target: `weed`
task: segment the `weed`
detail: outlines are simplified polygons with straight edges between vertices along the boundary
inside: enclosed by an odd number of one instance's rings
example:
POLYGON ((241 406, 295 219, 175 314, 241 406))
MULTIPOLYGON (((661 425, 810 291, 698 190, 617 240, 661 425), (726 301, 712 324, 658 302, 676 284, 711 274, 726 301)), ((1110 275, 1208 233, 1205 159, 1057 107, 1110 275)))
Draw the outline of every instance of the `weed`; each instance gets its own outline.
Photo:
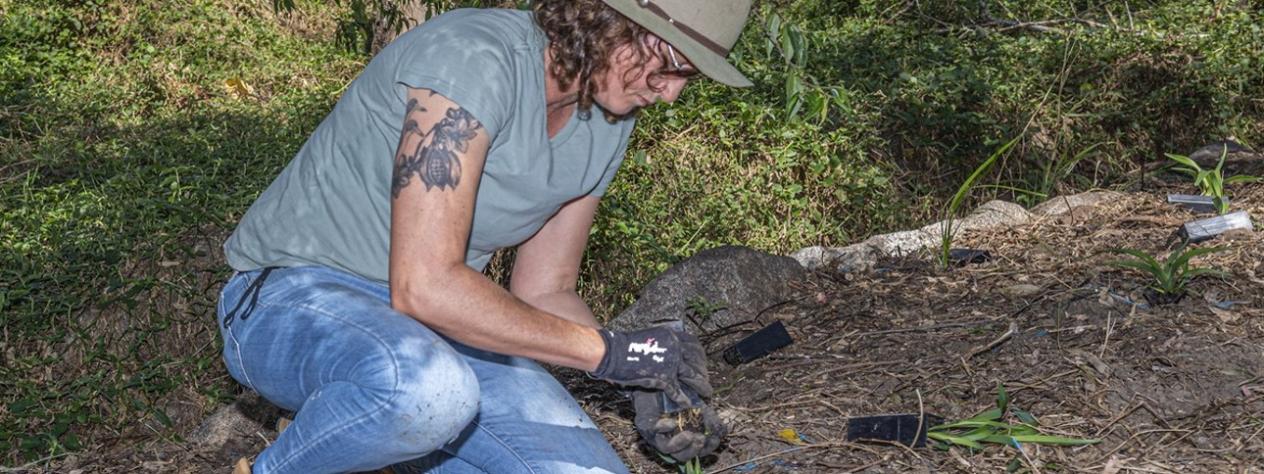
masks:
POLYGON ((1186 156, 1173 154, 1165 154, 1169 159, 1176 162, 1172 168, 1193 178, 1193 183, 1199 190, 1202 195, 1212 197, 1218 213, 1222 215, 1229 212, 1229 204, 1225 197, 1225 186, 1231 184, 1259 181, 1256 177, 1245 175, 1236 175, 1225 178, 1222 170, 1227 154, 1227 145, 1225 145, 1215 168, 1205 170, 1193 160, 1186 156))
POLYGON ((712 315, 722 310, 727 309, 727 304, 720 302, 716 303, 712 302, 701 296, 690 299, 687 303, 687 315, 697 328, 702 328, 700 323, 708 321, 712 315))
POLYGON ((1097 443, 1101 440, 1047 435, 1041 432, 1037 418, 1029 412, 1011 407, 1009 397, 1003 385, 998 382, 996 407, 964 420, 937 425, 928 429, 927 437, 938 442, 936 448, 947 449, 952 445, 964 447, 974 450, 984 450, 984 443, 989 443, 1012 447, 1022 451, 1022 444, 1027 443, 1068 446, 1077 446, 1097 443), (1016 419, 1015 423, 1005 422, 1009 415, 1016 419))
POLYGON ((1192 267, 1190 261, 1196 257, 1225 250, 1223 247, 1188 248, 1183 245, 1171 252, 1163 262, 1145 252, 1135 249, 1121 248, 1109 249, 1112 253, 1128 255, 1133 258, 1106 262, 1110 265, 1121 268, 1129 268, 1138 270, 1149 275, 1151 280, 1147 287, 1161 295, 1177 296, 1184 294, 1186 286, 1193 279, 1203 275, 1226 276, 1225 272, 1216 269, 1196 267, 1192 267))
POLYGON ((696 457, 685 462, 681 462, 663 453, 657 453, 660 459, 664 462, 670 465, 675 466, 680 474, 703 474, 704 472, 701 463, 701 459, 696 457))
POLYGON ((958 210, 964 199, 974 187, 980 176, 984 173, 1022 137, 1016 137, 996 150, 965 179, 958 188, 957 191, 942 212, 943 219, 941 227, 940 248, 938 259, 941 267, 948 268, 952 263, 950 253, 957 229, 955 225, 955 220, 958 210))

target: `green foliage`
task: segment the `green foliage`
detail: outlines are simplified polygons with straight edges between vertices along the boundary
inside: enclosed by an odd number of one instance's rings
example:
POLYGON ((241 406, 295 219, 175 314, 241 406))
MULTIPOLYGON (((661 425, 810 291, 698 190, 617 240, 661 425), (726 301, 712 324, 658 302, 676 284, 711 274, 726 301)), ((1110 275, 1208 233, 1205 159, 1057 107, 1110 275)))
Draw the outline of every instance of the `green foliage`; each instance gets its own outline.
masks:
POLYGON ((1211 169, 1205 170, 1193 160, 1186 156, 1174 154, 1165 154, 1169 159, 1177 162, 1171 167, 1177 171, 1192 176, 1194 184, 1199 190, 1202 195, 1212 197, 1218 213, 1222 215, 1230 212, 1229 203, 1225 198, 1225 186, 1230 184, 1259 181, 1256 177, 1245 175, 1235 175, 1228 178, 1224 178, 1222 169, 1227 155, 1227 145, 1222 148, 1222 152, 1216 166, 1211 169))
POLYGON ((1016 137, 998 148, 963 181, 943 211, 943 224, 941 228, 940 248, 938 259, 941 267, 948 268, 951 264, 950 252, 958 229, 954 224, 961 204, 977 183, 979 178, 1001 157, 1007 153, 1010 149, 1022 137, 1016 137))
MULTIPOLYGON (((347 12, 338 17, 336 37, 338 44, 349 51, 356 51, 366 54, 371 52, 379 34, 398 33, 415 26, 414 22, 427 20, 437 14, 455 8, 485 8, 515 5, 523 9, 530 0, 519 0, 512 2, 496 0, 332 0, 328 2, 347 12), (420 18, 410 18, 409 8, 414 8, 421 12, 420 18)), ((295 0, 271 0, 274 11, 285 13, 293 13, 296 9, 295 0)))
POLYGON ((1224 272, 1212 268, 1191 267, 1191 259, 1196 257, 1225 250, 1224 247, 1187 248, 1184 244, 1171 252, 1163 262, 1145 252, 1136 249, 1116 248, 1109 251, 1113 253, 1127 255, 1133 258, 1106 262, 1110 265, 1121 268, 1138 270, 1150 276, 1152 280, 1148 287, 1161 294, 1170 295, 1178 295, 1184 293, 1186 285, 1195 278, 1203 275, 1226 276, 1224 272))
POLYGON ((363 66, 331 45, 306 41, 269 20, 263 11, 221 0, 175 5, 149 0, 89 1, 0 1, 0 157, 0 320, 6 332, 0 360, 0 464, 9 465, 78 449, 98 447, 103 433, 119 437, 171 435, 233 394, 235 387, 224 378, 214 314, 217 287, 230 274, 217 250, 236 220, 294 152, 330 107, 349 76, 363 66), (225 85, 231 78, 249 84, 254 94, 241 94, 225 85))
MULTIPOLYGON (((1107 26, 1058 22, 1059 33, 985 27, 973 2, 786 0, 760 3, 730 58, 757 84, 741 91, 703 80, 690 84, 677 104, 647 109, 639 119, 623 169, 603 202, 589 241, 580 289, 599 315, 607 318, 632 300, 636 290, 671 264, 709 246, 740 244, 782 254, 810 245, 840 245, 937 218, 962 183, 1009 137, 1022 136, 974 187, 1032 204, 1052 194, 1119 183, 1158 150, 1190 149, 1229 134, 1247 142, 1264 142, 1264 108, 1255 92, 1264 89, 1264 36, 1260 9, 1230 2, 1156 2, 990 1, 993 15, 1012 20, 1047 20, 1072 14, 1107 26)), ((227 0, 170 3, 153 0, 0 0, 0 221, 0 318, 8 334, 0 370, 0 441, 8 465, 102 442, 100 435, 123 427, 129 436, 169 435, 196 417, 186 406, 212 407, 231 397, 236 386, 224 377, 213 318, 216 291, 229 272, 217 250, 242 213, 295 152, 369 58, 345 50, 365 48, 382 12, 399 4, 345 0, 296 0, 278 16, 269 5, 227 0)), ((984 193, 970 193, 953 206, 967 207, 984 193)))
POLYGON ((1101 440, 1048 435, 1040 432, 1038 419, 1029 412, 1011 406, 1009 397, 1003 385, 998 382, 997 387, 998 393, 996 407, 985 411, 970 418, 935 426, 928 429, 927 437, 938 442, 935 446, 941 449, 948 449, 952 444, 974 450, 985 450, 984 443, 992 443, 1015 448, 1021 450, 1024 443, 1064 446, 1077 446, 1097 443, 1101 440), (1006 422, 1007 418, 1015 421, 1006 422))
POLYGON ((680 474, 702 474, 706 471, 702 468, 701 459, 696 457, 690 460, 683 462, 678 461, 670 456, 667 455, 660 452, 656 452, 659 458, 665 463, 672 466, 675 466, 680 474))

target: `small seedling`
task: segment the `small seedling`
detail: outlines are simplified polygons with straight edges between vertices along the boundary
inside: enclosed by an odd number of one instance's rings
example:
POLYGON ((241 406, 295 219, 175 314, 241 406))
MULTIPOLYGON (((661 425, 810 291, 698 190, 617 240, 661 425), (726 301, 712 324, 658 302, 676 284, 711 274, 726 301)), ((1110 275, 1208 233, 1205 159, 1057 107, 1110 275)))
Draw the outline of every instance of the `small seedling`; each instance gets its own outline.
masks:
POLYGON ((1222 251, 1224 247, 1208 247, 1188 249, 1183 245, 1171 252, 1163 262, 1159 262, 1156 258, 1140 250, 1124 248, 1109 249, 1112 253, 1128 255, 1134 258, 1107 262, 1110 265, 1121 268, 1129 268, 1139 270, 1151 276, 1152 280, 1148 287, 1162 299, 1177 299, 1184 294, 1186 285, 1196 277, 1204 275, 1225 276, 1224 272, 1216 269, 1201 267, 1191 267, 1190 262, 1194 257, 1222 251))
POLYGON ((1091 439, 1056 436, 1044 434, 1039 429, 1039 421, 1029 412, 1011 407, 1009 397, 1003 385, 998 383, 997 406, 968 419, 939 425, 929 428, 927 436, 938 442, 936 448, 947 450, 952 444, 975 450, 985 449, 983 443, 999 444, 1020 449, 1023 443, 1069 446, 1085 445, 1099 443, 1100 439, 1091 439), (1006 423, 1007 415, 1012 415, 1018 423, 1006 423))
POLYGON ((1176 171, 1190 176, 1194 179, 1194 183, 1203 195, 1212 197, 1217 213, 1223 215, 1229 211, 1229 204, 1225 197, 1225 186, 1230 184, 1259 181, 1257 177, 1246 175, 1237 175, 1227 178, 1223 177, 1223 167, 1227 154, 1227 145, 1222 150, 1218 163, 1214 168, 1205 170, 1193 160, 1186 156, 1173 154, 1165 154, 1169 159, 1177 163, 1171 167, 1176 171))
POLYGON ((717 303, 713 303, 703 296, 697 296, 688 300, 685 315, 696 328, 702 329, 705 322, 709 321, 714 314, 720 311, 727 309, 727 305, 721 302, 717 303))
POLYGON ((687 304, 687 309, 691 315, 696 316, 705 321, 717 312, 727 309, 727 305, 723 303, 715 303, 711 302, 704 297, 698 296, 689 300, 687 304))
POLYGON ((661 453, 657 453, 662 460, 666 463, 674 466, 679 470, 680 474, 704 474, 701 463, 701 459, 696 457, 686 462, 680 462, 665 454, 661 453))
POLYGON ((941 227, 939 262, 942 268, 949 268, 953 261, 951 257, 952 246, 957 229, 955 223, 957 212, 964 199, 973 188, 980 177, 1022 137, 1020 136, 1013 139, 1003 145, 995 151, 981 164, 974 170, 960 186, 943 213, 944 217, 941 227))

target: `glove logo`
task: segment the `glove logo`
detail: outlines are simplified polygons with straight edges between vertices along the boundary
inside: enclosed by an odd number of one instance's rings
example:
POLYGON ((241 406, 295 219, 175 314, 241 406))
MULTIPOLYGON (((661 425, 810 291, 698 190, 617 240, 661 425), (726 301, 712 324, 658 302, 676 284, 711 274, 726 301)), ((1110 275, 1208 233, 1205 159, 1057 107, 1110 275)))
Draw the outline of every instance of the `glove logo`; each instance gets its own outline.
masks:
MULTIPOLYGON (((667 353, 667 349, 659 346, 658 342, 653 338, 649 338, 643 343, 630 343, 628 347, 628 352, 642 354, 650 356, 655 362, 660 363, 666 359, 655 354, 667 353)), ((639 361, 640 357, 628 356, 627 360, 632 361, 639 361)))

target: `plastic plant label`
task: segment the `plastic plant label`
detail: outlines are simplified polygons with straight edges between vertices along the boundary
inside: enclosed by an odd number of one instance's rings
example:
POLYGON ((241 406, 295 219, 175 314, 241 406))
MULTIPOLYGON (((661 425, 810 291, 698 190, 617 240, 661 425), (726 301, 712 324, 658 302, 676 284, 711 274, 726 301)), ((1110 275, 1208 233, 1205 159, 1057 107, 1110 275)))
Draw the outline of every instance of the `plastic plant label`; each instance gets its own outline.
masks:
MULTIPOLYGON (((1210 196, 1177 194, 1170 194, 1166 197, 1168 203, 1180 205, 1196 212, 1215 212, 1217 209, 1214 197, 1210 196)), ((1228 206, 1229 200, 1227 197, 1222 199, 1228 206)))
POLYGON ((944 423, 944 418, 935 415, 925 414, 924 418, 918 414, 895 414, 858 417, 848 419, 846 440, 851 441, 859 441, 870 440, 895 442, 912 447, 924 447, 927 442, 927 431, 930 427, 944 423))
POLYGON ((1249 231, 1254 230, 1249 214, 1245 211, 1238 211, 1228 214, 1186 222, 1177 232, 1179 237, 1191 243, 1196 243, 1210 239, 1230 230, 1241 229, 1249 231))
POLYGON ((954 248, 949 250, 949 259, 954 265, 963 266, 961 265, 983 263, 991 259, 991 254, 987 250, 954 248))
POLYGON ((728 348, 723 353, 724 360, 730 364, 737 365, 751 361, 768 354, 793 342, 781 321, 775 322, 744 338, 728 348))

